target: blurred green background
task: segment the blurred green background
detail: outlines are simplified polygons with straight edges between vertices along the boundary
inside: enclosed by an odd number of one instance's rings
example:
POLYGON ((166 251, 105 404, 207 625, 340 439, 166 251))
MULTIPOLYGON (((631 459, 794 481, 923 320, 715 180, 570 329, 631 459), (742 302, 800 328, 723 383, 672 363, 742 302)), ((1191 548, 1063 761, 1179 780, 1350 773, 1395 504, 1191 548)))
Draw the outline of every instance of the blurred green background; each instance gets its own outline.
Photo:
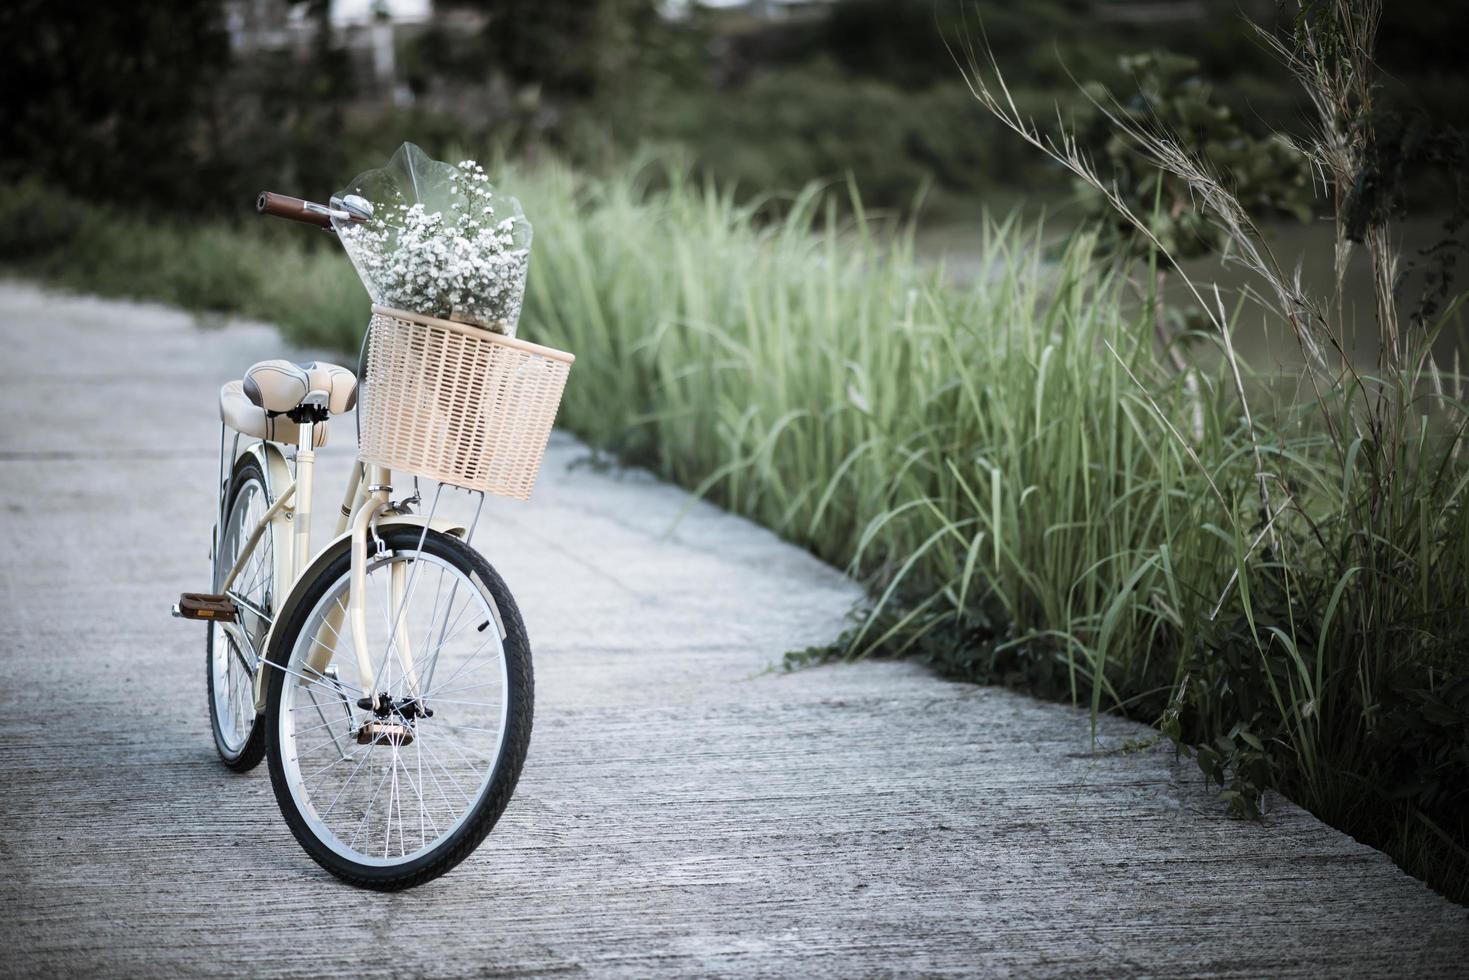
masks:
MULTIPOLYGON (((43 182, 51 197, 20 209, 0 238, 0 260, 21 261, 50 247, 82 215, 27 217, 28 210, 64 207, 54 197, 119 208, 146 219, 249 221, 249 202, 263 188, 321 200, 410 139, 441 158, 534 163, 551 158, 587 173, 611 173, 627 160, 656 161, 779 212, 808 182, 855 186, 869 212, 919 216, 919 257, 945 261, 953 279, 964 281, 984 270, 976 219, 983 213, 1059 214, 1065 222, 1109 218, 1105 209, 978 106, 965 85, 961 48, 982 38, 989 42, 1023 112, 1076 123, 1087 153, 1118 171, 1146 210, 1150 186, 1084 95, 1106 89, 1128 104, 1160 109, 1167 122, 1206 140, 1237 180, 1261 186, 1254 198, 1284 254, 1322 252, 1333 231, 1308 220, 1326 207, 1325 189, 1297 166, 1284 192, 1282 175, 1292 164, 1262 142, 1273 129, 1301 133, 1310 107, 1251 27, 1286 28, 1293 9, 1270 0, 790 0, 164 0, 143 5, 98 5, 72 0, 19 0, 0 11, 0 27, 14 43, 0 70, 0 180, 43 182), (1222 131, 1210 114, 1228 114, 1222 131)), ((1458 124, 1469 102, 1453 4, 1403 0, 1384 19, 1379 50, 1389 111, 1458 124)), ((1410 291, 1419 287, 1419 253, 1442 241, 1458 172, 1444 165, 1402 183, 1401 215, 1410 291)), ((1208 243, 1183 242, 1190 271, 1237 290, 1242 278, 1210 257, 1208 243)), ((1290 360, 1293 347, 1256 330, 1245 341, 1251 354, 1290 360)), ((1204 222, 1185 215, 1177 234, 1208 237, 1204 222)), ((1370 309, 1367 278, 1352 277, 1353 298, 1370 309)), ((1438 345, 1447 356, 1462 345, 1451 330, 1438 345)), ((1325 285, 1330 273, 1308 260, 1307 274, 1325 285)), ((1369 330, 1361 356, 1374 355, 1369 330)))
MULTIPOLYGON (((822 0, 697 3, 692 0, 164 0, 141 5, 100 5, 72 0, 17 0, 0 11, 0 26, 12 44, 0 72, 5 98, 0 133, 5 179, 32 173, 85 198, 190 214, 236 215, 262 186, 320 198, 358 170, 381 161, 405 138, 444 154, 452 145, 484 156, 554 154, 578 166, 602 166, 647 146, 682 155, 695 172, 734 182, 748 194, 792 192, 811 180, 855 179, 870 206, 905 208, 925 186, 936 218, 1027 194, 1065 195, 1067 182, 974 105, 945 42, 988 36, 1021 105, 1043 116, 1080 107, 1076 81, 1101 81, 1124 97, 1138 89, 1121 56, 1157 48, 1197 60, 1196 75, 1251 133, 1302 122, 1300 94, 1254 36, 1245 18, 1267 25, 1287 17, 1272 0, 1033 0, 1024 4, 938 0, 822 0)), ((1469 102, 1454 4, 1395 2, 1382 32, 1381 60, 1392 77, 1388 97, 1420 106, 1436 119, 1460 118, 1469 102)), ((1431 211, 1434 188, 1424 186, 1413 204, 1431 211)))

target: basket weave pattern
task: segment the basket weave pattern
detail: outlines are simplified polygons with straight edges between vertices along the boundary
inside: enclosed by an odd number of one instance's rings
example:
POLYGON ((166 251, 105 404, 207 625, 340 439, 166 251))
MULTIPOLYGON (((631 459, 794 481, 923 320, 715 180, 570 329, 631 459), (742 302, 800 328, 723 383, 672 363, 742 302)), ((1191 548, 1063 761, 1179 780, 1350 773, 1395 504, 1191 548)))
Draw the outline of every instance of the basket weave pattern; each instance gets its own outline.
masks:
POLYGON ((368 334, 364 382, 361 388, 359 459, 456 486, 523 499, 530 497, 573 359, 569 354, 456 323, 374 306, 368 334))

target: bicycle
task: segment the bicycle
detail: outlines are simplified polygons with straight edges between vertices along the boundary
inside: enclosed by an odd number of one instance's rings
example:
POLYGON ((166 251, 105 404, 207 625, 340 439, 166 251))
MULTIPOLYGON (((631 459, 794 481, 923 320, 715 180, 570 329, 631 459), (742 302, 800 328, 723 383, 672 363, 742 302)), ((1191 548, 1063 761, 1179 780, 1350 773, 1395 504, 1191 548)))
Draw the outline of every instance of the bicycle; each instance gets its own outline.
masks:
MULTIPOLYGON (((206 622, 206 683, 215 748, 226 767, 244 773, 267 757, 274 795, 294 836, 314 861, 350 884, 386 891, 414 886, 448 872, 475 849, 505 811, 523 767, 533 723, 533 676, 530 647, 516 602, 500 576, 470 543, 487 493, 529 497, 573 355, 446 320, 375 306, 358 365, 363 378, 336 364, 261 361, 220 390, 219 501, 211 543, 212 591, 182 594, 173 615, 206 622), (310 529, 316 450, 326 443, 330 419, 356 409, 360 443, 331 541, 313 552, 310 529), (436 515, 445 486, 479 495, 469 526, 436 515), (393 472, 412 474, 414 493, 393 501, 393 472), (421 477, 438 483, 424 514, 421 477)), ((323 205, 267 192, 257 200, 258 211, 321 226, 371 220, 371 204, 354 195, 323 205)))

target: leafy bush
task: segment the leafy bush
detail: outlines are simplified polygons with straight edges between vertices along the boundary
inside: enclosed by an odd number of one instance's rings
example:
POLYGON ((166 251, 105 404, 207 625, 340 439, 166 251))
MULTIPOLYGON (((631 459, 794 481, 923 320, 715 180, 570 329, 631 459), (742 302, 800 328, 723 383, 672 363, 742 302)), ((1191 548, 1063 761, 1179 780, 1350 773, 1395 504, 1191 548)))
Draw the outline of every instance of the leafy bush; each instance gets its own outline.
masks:
MULTIPOLYGON (((1057 170, 1036 166, 974 103, 958 79, 917 92, 903 91, 877 79, 849 77, 827 62, 809 66, 758 73, 738 88, 725 92, 692 91, 668 94, 629 131, 683 149, 696 172, 736 189, 744 196, 803 187, 813 181, 842 182, 850 175, 858 180, 867 205, 907 209, 926 185, 950 197, 979 198, 998 188, 1065 187, 1057 170)), ((1049 105, 1049 96, 1025 93, 1021 97, 1029 106, 1049 105)))
POLYGON ((181 223, 165 218, 128 214, 106 206, 87 203, 33 181, 5 188, 0 194, 0 256, 12 270, 38 275, 63 287, 106 296, 159 300, 197 311, 232 312, 273 322, 301 342, 351 348, 368 318, 368 302, 347 259, 331 240, 319 242, 299 228, 274 228, 262 221, 245 228, 219 223, 181 223))
POLYGON ((229 57, 221 5, 187 0, 161 0, 140 6, 86 3, 75 0, 13 0, 0 7, 0 32, 10 43, 0 66, 0 87, 8 94, 0 108, 0 179, 13 179, 25 173, 38 174, 92 199, 199 202, 198 170, 208 155, 197 129, 220 80, 218 65, 229 57))
MULTIPOLYGON (((1211 87, 1201 78, 1196 60, 1160 50, 1122 57, 1119 64, 1132 79, 1135 91, 1114 103, 1104 86, 1094 82, 1085 87, 1089 97, 1076 117, 1074 134, 1106 175, 1112 189, 1135 213, 1148 215, 1149 232, 1174 259, 1186 259, 1223 249, 1229 239, 1226 230, 1194 205, 1191 187, 1182 179, 1158 169, 1117 132, 1113 121, 1165 134, 1205 154, 1219 173, 1228 174, 1232 191, 1248 210, 1265 218, 1283 214, 1304 223, 1310 220, 1316 207, 1315 186, 1308 158, 1285 138, 1271 134, 1257 136, 1247 131, 1236 114, 1215 99, 1211 87)), ((1082 179, 1075 184, 1089 219, 1106 229, 1104 244, 1110 248, 1133 246, 1146 258, 1155 246, 1115 210, 1109 199, 1082 179)))

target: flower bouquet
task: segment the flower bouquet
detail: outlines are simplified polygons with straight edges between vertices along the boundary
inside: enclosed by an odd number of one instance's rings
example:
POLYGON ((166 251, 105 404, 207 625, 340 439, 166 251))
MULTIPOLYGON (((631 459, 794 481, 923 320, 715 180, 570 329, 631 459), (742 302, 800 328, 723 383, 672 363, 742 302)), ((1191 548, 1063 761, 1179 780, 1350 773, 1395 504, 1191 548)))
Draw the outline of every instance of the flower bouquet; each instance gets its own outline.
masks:
POLYGON ((331 200, 335 212, 372 215, 364 222, 334 216, 333 224, 374 304, 478 326, 513 337, 520 316, 533 232, 516 199, 496 191, 479 164, 469 159, 455 166, 429 158, 416 144, 404 143, 385 167, 361 174, 331 200))

